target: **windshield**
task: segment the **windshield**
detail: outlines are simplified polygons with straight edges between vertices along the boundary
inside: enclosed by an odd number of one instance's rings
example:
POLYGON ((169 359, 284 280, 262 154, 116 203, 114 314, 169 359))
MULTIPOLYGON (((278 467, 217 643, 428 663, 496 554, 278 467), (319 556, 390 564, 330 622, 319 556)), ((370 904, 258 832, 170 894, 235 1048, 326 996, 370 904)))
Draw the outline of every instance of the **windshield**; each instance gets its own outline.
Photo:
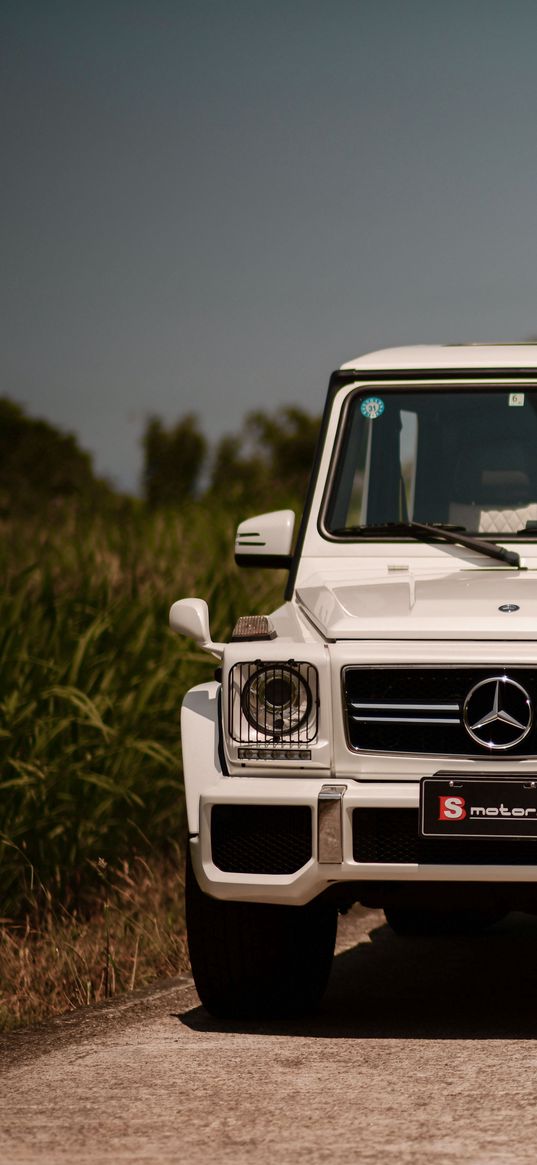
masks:
POLYGON ((325 515, 326 531, 336 537, 367 533, 368 526, 410 522, 440 524, 485 537, 537 534, 537 389, 457 390, 374 391, 370 388, 356 393, 349 401, 343 435, 325 515))

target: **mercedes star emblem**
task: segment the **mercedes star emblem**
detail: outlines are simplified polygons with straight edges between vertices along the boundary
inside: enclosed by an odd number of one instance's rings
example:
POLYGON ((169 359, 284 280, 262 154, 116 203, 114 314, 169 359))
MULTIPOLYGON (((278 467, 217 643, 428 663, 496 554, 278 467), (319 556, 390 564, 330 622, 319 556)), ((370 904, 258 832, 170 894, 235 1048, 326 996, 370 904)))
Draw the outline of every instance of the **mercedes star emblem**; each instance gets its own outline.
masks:
POLYGON ((529 733, 533 722, 532 704, 528 692, 517 682, 504 675, 485 679, 474 686, 467 694, 463 709, 463 721, 468 734, 481 746, 490 750, 504 750, 512 748, 521 743, 529 733))

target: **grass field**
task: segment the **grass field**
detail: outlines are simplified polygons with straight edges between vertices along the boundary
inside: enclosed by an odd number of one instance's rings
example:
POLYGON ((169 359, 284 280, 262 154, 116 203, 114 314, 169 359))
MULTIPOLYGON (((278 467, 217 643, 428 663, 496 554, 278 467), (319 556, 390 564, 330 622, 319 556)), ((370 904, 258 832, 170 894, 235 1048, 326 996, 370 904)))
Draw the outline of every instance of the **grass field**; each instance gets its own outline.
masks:
POLYGON ((281 599, 283 575, 237 571, 233 562, 234 521, 226 514, 194 505, 182 510, 152 513, 132 502, 110 512, 89 514, 64 506, 41 516, 2 522, 0 617, 0 752, 1 756, 0 879, 3 925, 0 947, 0 1025, 44 1014, 140 984, 152 975, 180 968, 184 952, 181 935, 180 855, 185 827, 179 744, 179 714, 182 695, 191 684, 212 677, 215 661, 167 630, 167 610, 174 599, 193 594, 209 600, 214 638, 228 638, 236 616, 270 609, 281 599), (46 977, 42 960, 60 942, 74 949, 72 960, 57 956, 64 987, 49 981, 42 1007, 34 996, 31 978, 46 977), (29 1002, 18 1009, 24 985, 29 1002))

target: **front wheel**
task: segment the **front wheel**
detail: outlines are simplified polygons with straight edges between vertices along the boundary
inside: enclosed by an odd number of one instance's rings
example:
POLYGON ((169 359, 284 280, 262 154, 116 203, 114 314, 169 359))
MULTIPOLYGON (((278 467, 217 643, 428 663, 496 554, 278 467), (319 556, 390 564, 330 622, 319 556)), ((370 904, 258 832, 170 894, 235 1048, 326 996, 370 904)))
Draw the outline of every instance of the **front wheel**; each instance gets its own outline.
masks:
POLYGON ((333 905, 317 900, 300 907, 217 900, 203 893, 196 880, 188 849, 187 854, 185 888, 187 933, 193 977, 201 1001, 208 1011, 218 1018, 271 1017, 298 1015, 314 1009, 319 1003, 327 984, 334 951, 338 911, 333 905))

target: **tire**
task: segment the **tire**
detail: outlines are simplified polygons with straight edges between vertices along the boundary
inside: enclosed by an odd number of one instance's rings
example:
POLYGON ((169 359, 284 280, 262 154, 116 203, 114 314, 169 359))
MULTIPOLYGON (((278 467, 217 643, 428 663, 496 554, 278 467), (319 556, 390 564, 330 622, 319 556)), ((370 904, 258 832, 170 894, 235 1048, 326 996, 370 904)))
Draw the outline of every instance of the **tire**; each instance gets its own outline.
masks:
POLYGON ((435 936, 464 934, 468 935, 477 933, 499 921, 504 915, 505 911, 467 908, 441 910, 395 907, 385 909, 384 913, 388 924, 398 936, 435 936))
POLYGON ((187 934, 193 977, 202 1004, 214 1016, 219 1018, 290 1017, 316 1009, 326 988, 333 957, 337 923, 337 908, 318 900, 300 907, 217 900, 202 892, 196 880, 188 849, 187 853, 185 887, 187 934))

